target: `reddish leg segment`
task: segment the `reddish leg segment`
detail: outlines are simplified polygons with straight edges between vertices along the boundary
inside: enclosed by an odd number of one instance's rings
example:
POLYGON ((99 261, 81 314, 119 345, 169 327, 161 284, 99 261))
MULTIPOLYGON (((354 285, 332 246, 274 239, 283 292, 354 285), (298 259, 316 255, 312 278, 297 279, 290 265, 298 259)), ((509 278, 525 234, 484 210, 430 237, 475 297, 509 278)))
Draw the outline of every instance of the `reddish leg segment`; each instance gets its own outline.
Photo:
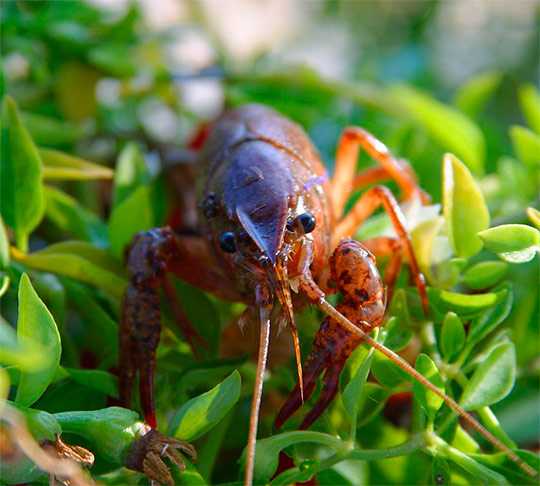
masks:
POLYGON ((389 179, 394 179, 402 191, 404 199, 409 199, 417 194, 425 204, 430 198, 419 188, 412 170, 405 161, 394 158, 386 146, 368 132, 358 127, 349 127, 344 130, 339 143, 336 156, 336 167, 332 182, 332 198, 335 216, 338 220, 343 213, 344 207, 352 191, 369 184, 389 179), (358 155, 360 147, 364 149, 381 166, 367 169, 355 177, 358 155))
MULTIPOLYGON (((385 309, 384 287, 377 269, 374 256, 355 240, 343 240, 336 249, 330 260, 332 280, 344 297, 337 309, 366 332, 382 323, 385 309)), ((302 422, 301 428, 308 428, 322 413, 337 393, 340 373, 348 357, 362 340, 352 334, 331 318, 326 318, 317 332, 312 350, 304 367, 304 398, 307 399, 312 394, 319 376, 324 372, 324 386, 318 401, 302 422)), ((302 404, 300 389, 297 385, 278 414, 275 424, 278 429, 302 404)))

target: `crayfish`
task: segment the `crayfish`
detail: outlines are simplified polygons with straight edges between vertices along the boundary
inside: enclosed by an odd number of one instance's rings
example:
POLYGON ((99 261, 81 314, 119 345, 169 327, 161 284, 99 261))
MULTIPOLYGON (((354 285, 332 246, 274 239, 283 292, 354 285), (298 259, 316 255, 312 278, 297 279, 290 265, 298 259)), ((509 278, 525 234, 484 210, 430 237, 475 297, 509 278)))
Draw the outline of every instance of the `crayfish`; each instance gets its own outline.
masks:
MULTIPOLYGON (((329 178, 314 146, 299 126, 271 109, 258 105, 247 105, 225 113, 211 126, 198 156, 198 218, 196 230, 185 234, 166 227, 139 233, 134 239, 126 256, 130 282, 124 298, 120 337, 120 390, 122 402, 129 404, 133 381, 138 371, 140 382, 140 398, 145 420, 152 428, 156 427, 153 388, 157 346, 160 338, 160 288, 165 285, 166 273, 171 272, 186 282, 226 300, 247 304, 246 319, 260 328, 257 370, 251 409, 244 484, 252 484, 258 418, 268 351, 271 324, 289 328, 297 365, 298 383, 278 413, 275 424, 279 428, 312 394, 319 376, 324 373, 324 385, 319 399, 303 420, 300 428, 308 428, 324 411, 337 393, 340 372, 352 351, 363 341, 375 347, 436 394, 491 442, 517 462, 523 461, 482 427, 453 400, 433 385, 397 355, 370 337, 369 332, 383 323, 386 308, 403 261, 407 262, 425 314, 429 312, 425 281, 417 263, 403 213, 391 191, 382 185, 374 185, 363 194, 345 215, 345 206, 353 190, 389 179, 397 183, 404 201, 417 198, 424 203, 429 199, 421 190, 409 165, 393 157, 385 145, 361 128, 351 127, 344 131, 338 145, 334 175, 329 178), (327 315, 315 337, 312 351, 302 366, 294 311, 310 304, 316 305, 327 315), (397 236, 374 238, 361 243, 351 238, 363 222, 382 206, 387 213, 397 236), (358 154, 361 147, 379 164, 356 174, 358 154), (382 278, 377 268, 375 257, 390 257, 382 278), (335 308, 326 301, 326 295, 337 292, 343 297, 335 308)), ((140 450, 137 468, 159 482, 173 483, 157 451, 168 439, 156 433, 159 447, 146 440, 147 454, 140 450)), ((171 438, 168 455, 175 447, 193 454, 193 449, 171 438)))

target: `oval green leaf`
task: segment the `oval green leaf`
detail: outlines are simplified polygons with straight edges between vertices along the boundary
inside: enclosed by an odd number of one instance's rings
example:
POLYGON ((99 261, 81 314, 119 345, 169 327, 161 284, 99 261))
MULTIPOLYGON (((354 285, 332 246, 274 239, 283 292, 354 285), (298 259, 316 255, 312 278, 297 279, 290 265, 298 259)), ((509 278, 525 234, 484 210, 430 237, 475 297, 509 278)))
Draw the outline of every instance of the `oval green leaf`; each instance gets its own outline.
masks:
MULTIPOLYGON (((442 398, 426 388, 415 380, 413 384, 413 388, 415 396, 418 400, 421 406, 428 418, 429 422, 433 422, 437 413, 444 401, 442 398)), ((415 366, 416 370, 439 389, 443 392, 445 391, 444 383, 436 366, 429 356, 422 353, 417 358, 415 366)))
POLYGON ((510 135, 515 152, 518 157, 524 164, 533 168, 537 168, 540 167, 540 136, 527 128, 519 126, 513 126, 510 130, 510 135))
POLYGON ((479 235, 487 249, 498 254, 502 258, 507 261, 513 263, 521 263, 529 261, 533 259, 536 253, 540 251, 540 231, 530 226, 521 224, 508 224, 491 228, 480 232, 479 235))
POLYGON ((505 342, 493 348, 485 360, 478 366, 470 380, 465 387, 460 401, 462 406, 466 410, 473 410, 496 403, 506 397, 510 392, 514 384, 516 375, 516 362, 515 347, 513 343, 505 342))
POLYGON ((521 108, 529 125, 536 133, 540 134, 540 94, 537 88, 531 84, 527 84, 520 87, 518 91, 521 108))
POLYGON ((465 330, 462 322, 458 316, 453 312, 449 312, 445 317, 441 330, 440 345, 442 353, 446 360, 449 361, 461 351, 465 343, 465 330))
POLYGON ((474 265, 468 269, 467 269, 462 278, 463 282, 470 288, 475 290, 484 289, 491 287, 498 283, 503 278, 507 272, 508 266, 505 262, 497 261, 485 261, 474 265))
POLYGON ((28 339, 35 341, 43 347, 46 363, 39 371, 29 372, 22 372, 17 390, 15 402, 23 406, 29 406, 39 398, 53 380, 60 362, 61 350, 60 336, 55 322, 50 312, 34 290, 27 275, 23 274, 20 281, 19 290, 19 311, 17 327, 18 339, 23 342, 28 339))
POLYGON ((23 251, 27 251, 28 237, 31 231, 36 228, 42 218, 44 211, 44 204, 42 186, 42 163, 38 152, 30 135, 22 123, 16 104, 10 97, 6 97, 3 103, 1 121, 1 156, 2 162, 0 166, 0 205, 5 223, 13 229, 17 246, 23 251))
POLYGON ((192 441, 203 435, 223 419, 230 410, 236 403, 240 397, 241 381, 239 373, 235 370, 221 383, 207 392, 190 400, 182 406, 171 420, 169 428, 169 433, 183 440, 192 441))
POLYGON ((473 295, 453 292, 428 287, 428 295, 431 305, 435 307, 439 312, 445 312, 452 311, 463 317, 464 316, 470 317, 496 304, 500 296, 493 292, 473 295))
POLYGON ((449 240, 456 255, 465 258, 471 257, 482 249, 482 243, 477 234, 489 227, 489 213, 481 191, 467 167, 451 154, 445 154, 443 162, 443 211, 447 226, 449 240))

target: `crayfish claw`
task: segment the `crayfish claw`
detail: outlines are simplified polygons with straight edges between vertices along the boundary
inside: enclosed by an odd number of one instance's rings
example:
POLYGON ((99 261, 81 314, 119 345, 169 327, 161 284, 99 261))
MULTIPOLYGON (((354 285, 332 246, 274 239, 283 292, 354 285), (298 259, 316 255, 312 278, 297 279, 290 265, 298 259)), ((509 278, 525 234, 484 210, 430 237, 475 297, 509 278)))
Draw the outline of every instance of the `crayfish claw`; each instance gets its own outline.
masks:
POLYGON ((134 442, 128 454, 125 465, 130 469, 144 473, 149 479, 159 484, 169 486, 174 486, 175 482, 168 467, 164 461, 165 458, 169 460, 183 472, 186 468, 183 454, 187 455, 190 459, 195 460, 197 456, 195 449, 192 445, 179 439, 166 437, 155 429, 150 429, 146 434, 134 442))

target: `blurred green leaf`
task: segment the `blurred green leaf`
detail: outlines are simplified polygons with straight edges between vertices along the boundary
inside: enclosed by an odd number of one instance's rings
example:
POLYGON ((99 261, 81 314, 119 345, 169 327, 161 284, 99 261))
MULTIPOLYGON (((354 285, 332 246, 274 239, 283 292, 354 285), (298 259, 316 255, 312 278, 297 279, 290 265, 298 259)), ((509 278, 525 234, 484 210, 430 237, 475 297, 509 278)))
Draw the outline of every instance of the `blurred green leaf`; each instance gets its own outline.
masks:
MULTIPOLYGON (((478 462, 505 476, 508 481, 512 484, 521 485, 529 484, 534 485, 538 484, 538 478, 533 478, 529 476, 514 462, 508 458, 507 454, 500 452, 492 454, 471 454, 471 457, 478 462)), ((536 472, 540 471, 540 459, 537 454, 530 450, 513 450, 523 461, 531 466, 536 472)))
POLYGON ((451 473, 449 465, 447 461, 435 455, 432 465, 431 484, 437 486, 446 486, 451 484, 451 473))
POLYGON ((105 247, 107 244, 107 228, 104 222, 97 216, 82 206, 73 198, 59 189, 47 186, 45 186, 45 191, 46 209, 45 216, 59 228, 74 237, 88 241, 100 247, 105 247))
POLYGON ((464 389, 460 402, 461 406, 466 410, 473 410, 496 403, 508 395, 514 385, 516 373, 516 363, 515 348, 513 343, 507 342, 499 345, 492 349, 488 356, 478 367, 464 389))
POLYGON ((9 240, 5 226, 3 220, 1 213, 0 215, 0 270, 4 270, 8 267, 10 262, 9 245, 9 240))
POLYGON ((124 148, 120 154, 117 161, 114 176, 113 203, 113 208, 118 206, 130 195, 142 186, 150 183, 151 179, 142 154, 138 146, 134 143, 129 143, 124 148))
POLYGON ((28 237, 31 232, 41 221, 44 211, 44 204, 42 188, 42 163, 38 152, 30 135, 22 123, 16 104, 9 96, 3 100, 1 123, 1 148, 2 162, 0 166, 0 205, 4 222, 13 229, 18 247, 23 251, 27 251, 28 237))
MULTIPOLYGON (((442 398, 426 388, 415 380, 413 384, 413 388, 415 396, 418 400, 428 418, 429 422, 433 422, 437 413, 444 401, 442 398)), ((420 373, 430 382, 443 392, 445 391, 444 383, 435 364, 428 355, 421 353, 416 360, 415 368, 420 373)))
POLYGON ((454 102, 459 109, 470 117, 476 117, 482 110, 499 86, 502 78, 501 73, 495 72, 487 72, 475 76, 460 87, 455 96, 454 102))
POLYGON ((71 144, 77 141, 85 135, 88 134, 88 130, 73 123, 67 123, 56 119, 33 113, 23 112, 21 115, 22 121, 36 144, 40 146, 61 146, 71 144))
MULTIPOLYGON (((96 89, 96 85, 100 77, 100 73, 95 69, 87 65, 77 61, 68 61, 60 66, 56 77, 55 88, 58 104, 62 112, 66 119, 74 121, 81 121, 95 116, 97 108, 96 89)), ((79 24, 70 23, 71 26, 77 26, 78 32, 82 29, 87 30, 79 24)), ((66 22, 60 25, 66 26, 66 22)))
POLYGON ((146 186, 141 186, 132 193, 123 201, 113 209, 108 223, 109 233, 109 239, 112 253, 119 258, 121 258, 126 247, 138 232, 150 229, 154 226, 154 214, 152 204, 150 187, 146 186))
POLYGON ((398 86, 390 89, 391 94, 399 105, 403 105, 407 108, 409 116, 418 124, 428 131, 432 137, 440 143, 443 148, 457 154, 475 174, 482 174, 485 154, 485 142, 481 131, 470 119, 458 111, 415 89, 404 86, 398 86))
POLYGON ((46 358, 46 363, 39 371, 31 372, 22 371, 15 399, 16 403, 25 406, 29 406, 41 396, 51 382, 55 375, 60 362, 61 348, 60 335, 52 316, 33 288, 27 275, 23 274, 20 281, 19 292, 19 313, 17 327, 17 334, 20 341, 24 343, 27 339, 36 341, 43 347, 46 358))
POLYGON ((506 263, 498 261, 485 261, 474 265, 467 269, 462 278, 463 281, 469 288, 477 290, 491 287, 499 282, 506 274, 509 266, 506 263))
POLYGON ((40 148, 39 153, 43 162, 43 175, 45 179, 52 180, 82 180, 111 179, 113 176, 113 171, 107 167, 84 160, 53 149, 48 149, 40 148))
POLYGON ((540 251, 540 231, 530 226, 521 224, 507 224, 488 229, 480 232, 478 234, 487 249, 496 253, 505 260, 512 263, 522 263, 532 260, 536 253, 540 251))
POLYGON ((476 182, 467 167, 451 154, 445 154, 443 164, 443 211, 447 226, 450 242, 457 256, 467 258, 477 253, 482 247, 482 243, 476 234, 489 227, 489 213, 482 194, 476 182))
POLYGON ((513 126, 510 130, 510 134, 515 152, 517 156, 524 164, 533 168, 537 168, 540 167, 540 135, 539 135, 528 129, 520 126, 513 126))
POLYGON ((528 207, 527 210, 527 214, 532 223, 539 229, 540 229, 540 211, 532 207, 528 207))
POLYGON ((536 133, 540 134, 540 94, 537 87, 531 84, 525 84, 520 87, 518 92, 521 108, 529 125, 536 133))
POLYGON ((99 249, 88 243, 76 241, 68 241, 48 246, 46 249, 26 255, 19 252, 12 251, 12 256, 18 261, 32 268, 70 277, 83 282, 91 284, 107 292, 118 299, 122 297, 127 282, 124 277, 125 273, 122 267, 104 251, 99 249))
POLYGON ((135 58, 135 51, 126 45, 110 43, 103 43, 95 47, 88 52, 88 56, 89 60, 93 65, 109 74, 119 78, 130 77, 136 74, 137 69, 135 58))
POLYGON ((9 325, 0 319, 0 362, 5 365, 16 366, 23 371, 30 372, 38 371, 48 364, 48 359, 45 353, 45 349, 32 338, 27 338, 23 340, 17 340, 17 336, 15 330, 9 325))
POLYGON ((443 355, 448 362, 461 351, 465 343, 465 330, 462 322, 458 316, 452 312, 448 312, 444 319, 441 331, 440 346, 443 355))
POLYGON ((61 368, 57 378, 66 378, 68 377, 77 383, 86 386, 111 397, 118 397, 118 390, 117 377, 108 372, 101 370, 93 370, 69 368, 61 368))
POLYGON ((169 427, 169 433, 183 440, 192 441, 203 435, 223 419, 230 410, 236 403, 240 397, 241 381, 238 371, 235 371, 221 383, 209 391, 201 395, 190 400, 181 407, 171 420, 169 427))

